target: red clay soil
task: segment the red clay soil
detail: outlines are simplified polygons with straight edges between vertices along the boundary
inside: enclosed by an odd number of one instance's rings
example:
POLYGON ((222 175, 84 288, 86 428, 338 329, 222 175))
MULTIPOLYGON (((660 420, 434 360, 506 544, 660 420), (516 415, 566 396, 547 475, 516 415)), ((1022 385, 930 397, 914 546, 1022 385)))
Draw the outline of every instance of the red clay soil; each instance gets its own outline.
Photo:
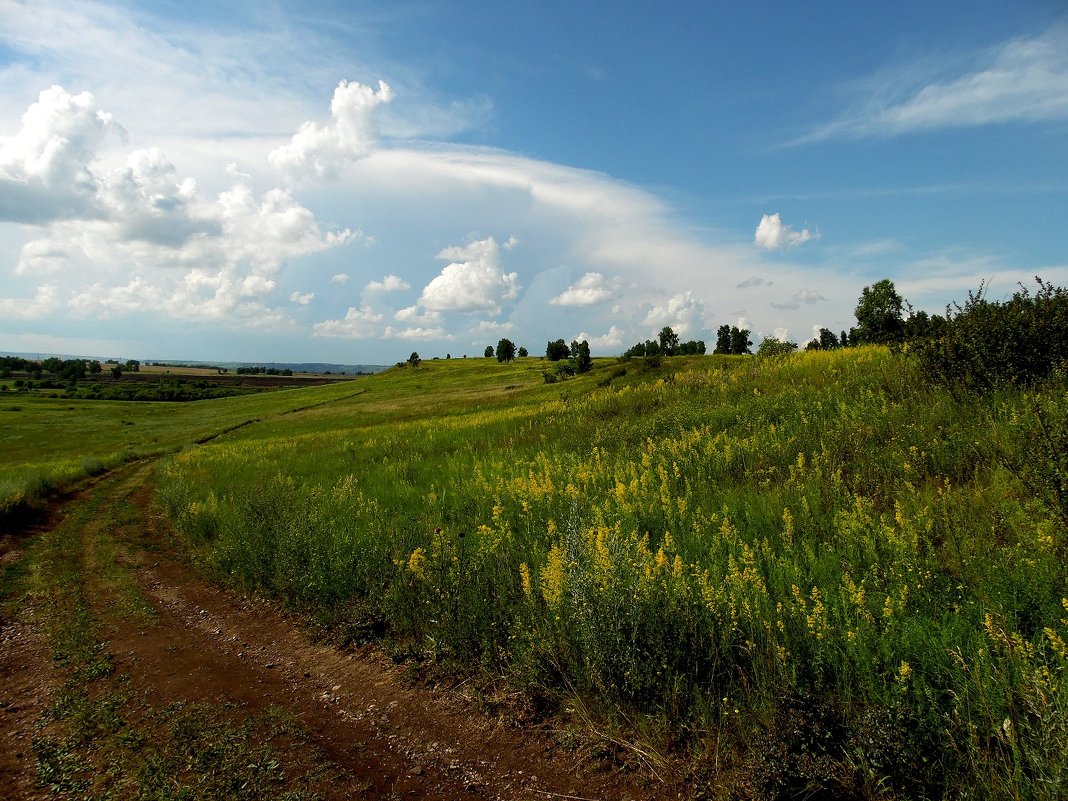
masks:
MULTIPOLYGON (((245 597, 202 580, 177 555, 169 554, 164 522, 153 515, 146 468, 131 471, 121 495, 136 508, 137 540, 126 541, 120 556, 155 609, 156 622, 108 617, 101 635, 111 653, 115 670, 156 709, 181 701, 224 706, 251 715, 273 708, 286 709, 306 732, 332 771, 346 780, 320 791, 322 797, 521 800, 586 799, 621 800, 690 798, 692 790, 661 763, 655 769, 629 754, 637 768, 623 767, 611 755, 591 756, 589 749, 566 747, 549 727, 521 727, 504 717, 486 715, 455 689, 434 688, 405 681, 405 671, 374 647, 348 652, 316 641, 305 628, 270 603, 245 597)), ((39 785, 30 740, 60 682, 42 635, 30 625, 0 617, 0 799, 48 798, 39 785)), ((29 540, 10 539, 0 553, 3 562, 12 563, 29 540)))

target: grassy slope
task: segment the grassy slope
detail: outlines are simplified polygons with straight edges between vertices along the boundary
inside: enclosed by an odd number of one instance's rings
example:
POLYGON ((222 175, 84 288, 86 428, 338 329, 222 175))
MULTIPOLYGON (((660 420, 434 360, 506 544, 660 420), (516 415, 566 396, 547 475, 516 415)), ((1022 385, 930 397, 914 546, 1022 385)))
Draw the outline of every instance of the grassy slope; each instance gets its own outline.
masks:
MULTIPOLYGON (((1034 404, 1065 405, 1063 387, 1039 397, 1011 393, 964 406, 922 382, 905 363, 876 348, 805 354, 778 361, 714 357, 666 360, 658 370, 601 362, 593 374, 560 384, 543 384, 540 361, 448 360, 360 380, 361 394, 346 399, 339 388, 308 390, 300 399, 336 397, 336 401, 246 427, 171 459, 160 477, 164 502, 198 556, 213 570, 313 610, 353 637, 384 626, 416 656, 481 662, 537 693, 572 693, 606 714, 651 722, 725 764, 735 764, 734 790, 757 798, 824 789, 859 796, 1059 797, 1067 771, 1065 530, 1047 491, 1034 404)), ((281 411, 251 409, 275 395, 205 403, 205 430, 281 411)), ((190 440, 192 417, 170 443, 190 440)))
POLYGON ((135 458, 166 453, 240 425, 318 403, 344 398, 360 391, 360 383, 345 383, 321 388, 281 391, 262 395, 178 404, 132 403, 113 401, 70 401, 48 397, 0 395, 0 518, 25 506, 43 502, 55 490, 62 489, 79 479, 135 458))

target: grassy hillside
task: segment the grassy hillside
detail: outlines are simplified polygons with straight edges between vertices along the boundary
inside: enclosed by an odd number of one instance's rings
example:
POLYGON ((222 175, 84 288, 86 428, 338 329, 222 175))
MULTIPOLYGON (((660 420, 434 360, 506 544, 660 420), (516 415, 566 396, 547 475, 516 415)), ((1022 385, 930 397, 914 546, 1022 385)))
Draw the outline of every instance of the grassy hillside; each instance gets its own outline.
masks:
POLYGON ((819 791, 838 797, 1063 797, 1068 757, 1068 718, 1065 713, 1068 622, 1062 468, 1065 458, 1064 383, 961 401, 927 384, 908 361, 877 348, 797 354, 781 360, 711 357, 598 365, 593 374, 546 386, 540 361, 449 360, 363 379, 365 393, 242 429, 170 460, 160 478, 165 505, 199 558, 214 571, 312 610, 353 639, 385 631, 410 658, 483 664, 532 694, 684 744, 721 771, 715 781, 738 797, 782 797, 819 791))

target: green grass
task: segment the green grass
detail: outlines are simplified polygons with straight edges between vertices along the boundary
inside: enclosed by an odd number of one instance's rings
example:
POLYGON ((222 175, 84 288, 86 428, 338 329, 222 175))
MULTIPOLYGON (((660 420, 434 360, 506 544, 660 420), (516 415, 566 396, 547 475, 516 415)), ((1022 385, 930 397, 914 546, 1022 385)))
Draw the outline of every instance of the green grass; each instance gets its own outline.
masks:
MULTIPOLYGON (((710 357, 665 360, 658 369, 602 361, 592 374, 560 384, 544 384, 540 359, 501 366, 487 360, 435 362, 374 377, 358 398, 239 430, 222 442, 178 455, 162 472, 161 491, 168 509, 198 556, 212 570, 312 611, 341 629, 384 626, 404 653, 504 671, 534 693, 580 696, 603 716, 646 721, 753 782, 757 796, 820 791, 875 795, 878 787, 902 797, 1002 794, 1051 799, 1064 791, 1068 731, 1060 702, 1066 682, 1065 535, 1053 497, 1014 466, 1035 462, 1036 397, 1020 391, 962 403, 924 381, 906 360, 871 348, 767 360, 710 357)), ((1044 389, 1045 403, 1064 400, 1063 386, 1044 389)))
POLYGON ((332 402, 360 391, 361 384, 357 381, 312 389, 284 390, 260 395, 176 404, 140 403, 113 401, 69 401, 59 398, 0 394, 0 520, 28 507, 44 503, 53 493, 66 489, 79 480, 97 474, 131 460, 170 452, 245 424, 312 405, 332 402))

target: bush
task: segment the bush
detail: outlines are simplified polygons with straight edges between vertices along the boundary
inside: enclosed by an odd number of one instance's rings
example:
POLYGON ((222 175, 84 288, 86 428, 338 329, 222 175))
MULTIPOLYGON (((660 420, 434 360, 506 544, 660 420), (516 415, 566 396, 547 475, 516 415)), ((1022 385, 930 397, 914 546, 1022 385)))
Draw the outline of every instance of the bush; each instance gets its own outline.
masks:
POLYGON ((1007 384, 1030 385, 1043 381, 1068 362, 1068 291, 1037 279, 1038 291, 1033 295, 1024 285, 1006 302, 991 302, 986 299, 983 285, 969 296, 963 307, 947 308, 947 320, 939 336, 914 341, 910 344, 925 372, 952 391, 965 390, 982 393, 1007 384))

